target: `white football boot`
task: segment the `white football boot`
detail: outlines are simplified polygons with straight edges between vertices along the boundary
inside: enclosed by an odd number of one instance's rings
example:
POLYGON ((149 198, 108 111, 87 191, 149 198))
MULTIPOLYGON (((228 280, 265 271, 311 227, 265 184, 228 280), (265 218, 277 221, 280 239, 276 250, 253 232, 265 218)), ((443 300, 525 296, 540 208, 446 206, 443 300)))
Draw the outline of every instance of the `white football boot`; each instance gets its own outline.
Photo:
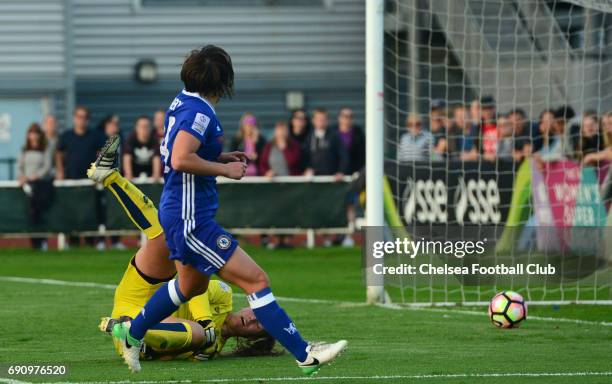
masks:
POLYGON ((136 373, 141 370, 140 361, 140 352, 143 342, 135 339, 129 335, 129 331, 131 323, 127 321, 125 322, 115 323, 112 328, 112 336, 120 342, 122 346, 122 356, 132 373, 136 373))
POLYGON ((341 340, 335 343, 313 343, 308 346, 308 356, 304 362, 297 362, 299 366, 306 375, 311 375, 317 372, 322 365, 331 363, 332 361, 344 351, 348 344, 347 340, 341 340))

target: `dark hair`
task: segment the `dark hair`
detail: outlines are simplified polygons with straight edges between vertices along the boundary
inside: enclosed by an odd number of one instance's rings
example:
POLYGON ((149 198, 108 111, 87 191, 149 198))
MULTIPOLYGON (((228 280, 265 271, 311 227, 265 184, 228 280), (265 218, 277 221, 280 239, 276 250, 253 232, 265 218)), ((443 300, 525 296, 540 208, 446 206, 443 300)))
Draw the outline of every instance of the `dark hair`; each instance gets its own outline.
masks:
POLYGON ((317 107, 313 109, 313 114, 318 113, 326 114, 327 116, 328 112, 327 109, 323 107, 317 107))
POLYGON ((102 132, 104 132, 107 124, 116 118, 118 118, 118 115, 114 114, 108 114, 99 122, 98 126, 98 130, 102 132))
POLYGON ((232 357, 246 357, 269 356, 277 356, 282 355, 285 351, 275 349, 275 339, 267 333, 265 336, 252 340, 247 338, 239 337, 236 338, 236 347, 233 351, 222 355, 232 357))
POLYGON ((297 108, 292 110, 288 121, 288 125, 290 136, 299 141, 301 138, 305 137, 310 133, 311 129, 311 123, 308 114, 304 108, 297 108), (298 112, 303 112, 305 119, 305 123, 304 130, 299 134, 295 134, 293 130, 293 119, 298 112))
POLYGON ((291 110, 289 120, 288 118, 288 122, 290 129, 292 126, 292 120, 298 112, 302 112, 304 115, 306 121, 308 122, 309 118, 307 113, 305 109, 303 108, 297 108, 291 110))
POLYGON ((193 50, 188 56, 183 63, 180 76, 187 92, 195 92, 205 97, 231 97, 233 91, 234 77, 234 73, 231 59, 228 53, 222 48, 212 45, 207 45, 199 50, 193 50))
POLYGON ((519 115, 523 118, 527 118, 525 117, 527 116, 525 112, 522 108, 512 108, 508 113, 508 115, 514 114, 518 114, 519 115))
POLYGON ((481 107, 484 108, 494 108, 495 106, 495 100, 493 96, 491 95, 485 95, 480 98, 481 107))
POLYGON ((42 152, 46 150, 46 146, 47 144, 46 139, 41 127, 38 123, 32 123, 28 128, 26 134, 25 143, 22 149, 24 152, 30 150, 34 150, 42 152), (33 148, 30 143, 29 134, 33 132, 38 134, 40 138, 40 143, 39 148, 33 148))
POLYGON ((575 117, 575 113, 572 107, 567 105, 565 106, 559 107, 555 112, 555 118, 558 119, 562 119, 567 121, 572 119, 575 117))
POLYGON ((463 104, 456 104, 452 106, 452 112, 453 114, 456 110, 461 109, 467 109, 467 106, 463 104))

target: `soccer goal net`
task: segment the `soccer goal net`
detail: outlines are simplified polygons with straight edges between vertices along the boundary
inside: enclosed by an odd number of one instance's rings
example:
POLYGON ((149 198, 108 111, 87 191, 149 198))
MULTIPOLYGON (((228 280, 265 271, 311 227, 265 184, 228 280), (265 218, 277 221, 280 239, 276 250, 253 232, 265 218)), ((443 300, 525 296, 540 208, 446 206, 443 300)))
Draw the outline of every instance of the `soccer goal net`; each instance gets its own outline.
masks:
POLYGON ((384 2, 384 160, 385 174, 384 207, 387 239, 407 238, 422 243, 417 258, 404 251, 385 256, 385 266, 401 268, 384 274, 384 287, 395 302, 433 304, 486 302, 499 290, 514 289, 532 303, 612 303, 611 284, 612 247, 609 214, 612 144, 612 1, 476 0, 393 0, 384 2), (467 243, 480 241, 486 252, 465 252, 467 243), (409 273, 411 265, 417 269, 415 274, 409 273))

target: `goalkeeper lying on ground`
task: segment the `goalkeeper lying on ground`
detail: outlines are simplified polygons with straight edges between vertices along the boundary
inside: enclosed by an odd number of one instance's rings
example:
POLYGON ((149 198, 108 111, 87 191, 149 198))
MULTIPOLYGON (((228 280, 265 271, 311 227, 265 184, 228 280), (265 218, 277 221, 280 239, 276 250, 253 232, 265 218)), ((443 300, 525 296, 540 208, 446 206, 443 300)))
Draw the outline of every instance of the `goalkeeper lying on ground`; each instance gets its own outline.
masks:
MULTIPOLYGON (((244 308, 237 312, 232 313, 232 290, 226 283, 212 279, 207 291, 184 304, 171 316, 148 331, 145 336, 141 358, 156 359, 190 358, 207 359, 220 352, 228 338, 235 337, 239 340, 237 348, 232 354, 238 356, 273 355, 274 339, 265 332, 250 308, 244 308)), ((162 228, 158 220, 156 207, 137 187, 121 176, 117 170, 113 169, 102 171, 98 164, 113 164, 118 142, 109 140, 97 160, 88 171, 88 177, 101 183, 112 192, 136 226, 144 232, 148 239, 131 260, 115 292, 112 316, 103 318, 99 328, 103 331, 110 332, 116 322, 130 320, 137 315, 154 292, 164 283, 172 279, 176 273, 174 265, 168 258, 168 252, 162 228)), ((117 351, 121 354, 121 345, 115 345, 117 351)))
MULTIPOLYGON (((240 340, 236 349, 230 354, 238 356, 273 355, 274 339, 267 335, 249 308, 245 308, 237 312, 232 313, 232 289, 220 280, 212 280, 206 293, 196 297, 180 307, 178 311, 146 333, 141 358, 162 360, 194 358, 202 360, 208 359, 221 352, 228 338, 235 337, 240 340)), ((100 325, 100 330, 110 333, 114 323, 130 319, 136 316, 146 302, 162 282, 147 281, 135 264, 135 258, 132 258, 115 292, 114 304, 111 318, 104 317, 100 325)), ((121 345, 113 338, 117 352, 121 354, 121 345)))

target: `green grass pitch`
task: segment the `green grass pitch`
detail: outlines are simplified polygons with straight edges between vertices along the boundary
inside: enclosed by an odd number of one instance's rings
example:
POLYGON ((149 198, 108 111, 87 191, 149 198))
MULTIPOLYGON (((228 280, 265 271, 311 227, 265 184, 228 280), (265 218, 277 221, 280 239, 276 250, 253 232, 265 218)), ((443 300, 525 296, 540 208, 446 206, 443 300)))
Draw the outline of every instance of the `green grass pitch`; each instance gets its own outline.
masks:
MULTIPOLYGON (((359 250, 335 249, 268 251, 256 248, 247 249, 269 273, 275 293, 306 339, 331 341, 343 338, 349 340, 349 349, 331 366, 322 368, 316 380, 326 383, 556 383, 612 383, 612 328, 610 323, 612 308, 603 306, 563 306, 559 309, 531 306, 528 314, 543 318, 528 320, 519 329, 503 330, 494 328, 488 321, 485 308, 437 309, 392 309, 363 305, 365 290, 363 286, 359 250), (542 317, 560 317, 566 321, 547 320, 542 317)), ((99 317, 110 314, 113 294, 112 285, 117 283, 133 251, 100 253, 90 249, 61 252, 35 253, 24 250, 4 250, 0 252, 0 383, 10 383, 15 381, 112 382, 135 380, 149 382, 178 381, 230 383, 235 382, 271 383, 306 382, 289 354, 276 357, 244 358, 220 358, 207 362, 144 362, 142 373, 131 375, 114 351, 109 338, 97 330, 99 317), (9 376, 6 371, 9 364, 43 364, 67 364, 69 374, 59 377, 9 376), (69 285, 40 279, 97 283, 92 285, 79 284, 69 285), (16 281, 8 276, 33 279, 16 281)), ((235 307, 247 305, 244 296, 236 296, 235 307)))

